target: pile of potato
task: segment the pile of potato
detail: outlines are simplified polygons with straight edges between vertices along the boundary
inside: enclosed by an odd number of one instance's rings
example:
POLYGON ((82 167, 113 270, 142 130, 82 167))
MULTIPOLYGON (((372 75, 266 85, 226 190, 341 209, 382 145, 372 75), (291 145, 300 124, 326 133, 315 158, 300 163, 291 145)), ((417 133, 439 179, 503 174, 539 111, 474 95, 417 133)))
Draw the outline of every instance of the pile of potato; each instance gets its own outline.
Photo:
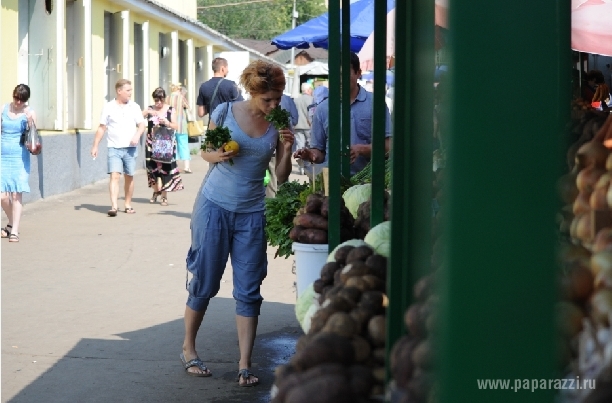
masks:
POLYGON ((432 345, 431 335, 435 330, 438 299, 434 292, 435 275, 431 274, 421 278, 414 286, 414 303, 405 311, 404 320, 408 334, 400 338, 393 346, 390 356, 390 365, 393 381, 393 401, 404 403, 412 403, 429 402, 433 400, 434 372, 434 349, 432 345))
POLYGON ((373 248, 365 246, 343 246, 337 249, 334 262, 326 263, 321 270, 321 277, 313 283, 315 291, 320 294, 321 308, 313 315, 309 332, 298 340, 295 354, 288 364, 279 367, 276 372, 275 389, 273 403, 294 403, 315 401, 319 403, 367 402, 371 395, 384 394, 386 321, 385 314, 388 301, 384 293, 386 285, 387 259, 374 253, 373 248))
MULTIPOLYGON (((299 209, 294 221, 294 227, 289 234, 289 238, 293 241, 306 244, 328 244, 328 226, 329 198, 314 192, 307 197, 305 206, 299 209)), ((342 200, 341 209, 341 241, 348 240, 353 238, 353 232, 354 220, 350 213, 342 200)))
MULTIPOLYGON (((361 203, 357 211, 357 216, 354 222, 354 237, 357 239, 364 239, 367 234, 371 228, 371 198, 365 202, 361 203)), ((384 194, 383 215, 383 221, 390 221, 390 195, 386 190, 384 194)))

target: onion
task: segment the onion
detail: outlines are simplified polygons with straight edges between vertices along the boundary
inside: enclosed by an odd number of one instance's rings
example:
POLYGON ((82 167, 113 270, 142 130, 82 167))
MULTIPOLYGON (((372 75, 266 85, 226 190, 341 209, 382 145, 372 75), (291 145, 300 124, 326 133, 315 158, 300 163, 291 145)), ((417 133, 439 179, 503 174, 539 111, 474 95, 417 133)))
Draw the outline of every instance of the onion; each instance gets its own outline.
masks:
POLYGON ((595 141, 591 141, 582 145, 578 150, 576 156, 576 162, 579 169, 583 168, 592 167, 602 169, 606 167, 606 163, 610 150, 600 142, 595 141))
POLYGON ((599 179, 606 171, 602 169, 593 166, 589 166, 581 170, 578 174, 576 180, 577 187, 580 192, 587 191, 585 192, 591 193, 594 189, 596 184, 599 179))
POLYGON ((609 186, 606 197, 607 198, 608 206, 612 208, 612 185, 610 188, 609 186))
POLYGON ((595 185, 595 189, 602 188, 608 189, 611 181, 612 179, 612 172, 604 172, 606 173, 602 174, 598 180, 595 185))
POLYGON ((610 210, 610 206, 608 204, 607 195, 608 191, 608 187, 601 187, 595 189, 591 194, 589 201, 590 208, 594 210, 598 210, 603 211, 610 210))
POLYGON ((592 241, 592 220, 590 214, 587 213, 580 215, 577 225, 576 230, 576 237, 584 242, 589 243, 592 241))
POLYGON ((595 253, 605 250, 612 250, 612 227, 603 228, 599 230, 594 239, 592 251, 595 253))
POLYGON ((607 289, 600 289, 592 296, 591 301, 591 306, 592 310, 591 314, 596 323, 600 324, 606 327, 610 326, 609 325, 609 316, 612 311, 612 291, 607 289))
POLYGON ((591 270, 596 278, 599 273, 604 270, 608 270, 612 271, 612 251, 608 250, 604 250, 593 254, 590 261, 591 263, 591 270))
POLYGON ((576 239, 578 238, 578 231, 577 233, 578 224, 580 221, 580 217, 582 216, 575 216, 572 221, 570 225, 570 237, 576 239))
POLYGON ((590 203, 590 197, 591 193, 587 192, 580 192, 578 196, 574 202, 572 212, 573 210, 574 215, 579 215, 590 212, 591 208, 590 203))
POLYGON ((590 297, 594 288, 594 278, 590 269, 577 260, 570 268, 566 275, 569 282, 570 299, 575 302, 582 302, 590 297))
POLYGON ((557 182, 557 189, 562 201, 566 204, 570 204, 573 203, 578 194, 578 189, 576 185, 576 178, 577 174, 569 173, 559 178, 557 182))
POLYGON ((612 266, 605 267, 600 270, 595 278, 594 282, 594 286, 598 289, 607 289, 612 290, 612 266))

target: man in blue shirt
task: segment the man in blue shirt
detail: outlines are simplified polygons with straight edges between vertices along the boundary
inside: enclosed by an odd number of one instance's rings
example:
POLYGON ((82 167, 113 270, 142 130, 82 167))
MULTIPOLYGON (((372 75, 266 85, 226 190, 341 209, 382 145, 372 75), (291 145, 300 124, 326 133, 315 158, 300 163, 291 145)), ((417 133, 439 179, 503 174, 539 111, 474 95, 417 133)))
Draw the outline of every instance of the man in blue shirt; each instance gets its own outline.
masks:
MULTIPOLYGON (((361 75, 360 62, 358 56, 351 51, 350 92, 351 105, 350 110, 350 149, 351 175, 355 174, 364 168, 370 160, 372 149, 372 117, 373 95, 360 86, 357 81, 361 75)), ((329 121, 329 100, 325 99, 317 108, 312 121, 310 148, 305 148, 295 152, 294 157, 319 164, 327 161, 328 157, 329 121)), ((388 108, 386 108, 385 141, 385 149, 388 153, 391 145, 390 122, 390 116, 388 108)))
POLYGON ((228 73, 228 63, 226 59, 222 58, 215 58, 212 63, 213 77, 209 80, 201 84, 196 103, 198 107, 198 116, 202 117, 213 112, 218 105, 230 101, 242 101, 243 98, 235 82, 225 79, 228 73))

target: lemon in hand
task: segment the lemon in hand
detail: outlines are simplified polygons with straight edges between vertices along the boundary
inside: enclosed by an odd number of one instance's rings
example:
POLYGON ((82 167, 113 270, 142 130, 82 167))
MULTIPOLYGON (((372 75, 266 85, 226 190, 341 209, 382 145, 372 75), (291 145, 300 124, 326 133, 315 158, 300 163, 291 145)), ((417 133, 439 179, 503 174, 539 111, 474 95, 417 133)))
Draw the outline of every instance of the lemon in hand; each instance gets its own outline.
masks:
POLYGON ((230 140, 230 141, 226 143, 224 147, 224 151, 228 152, 232 152, 235 154, 237 154, 238 153, 240 148, 238 143, 236 141, 232 140, 230 140))

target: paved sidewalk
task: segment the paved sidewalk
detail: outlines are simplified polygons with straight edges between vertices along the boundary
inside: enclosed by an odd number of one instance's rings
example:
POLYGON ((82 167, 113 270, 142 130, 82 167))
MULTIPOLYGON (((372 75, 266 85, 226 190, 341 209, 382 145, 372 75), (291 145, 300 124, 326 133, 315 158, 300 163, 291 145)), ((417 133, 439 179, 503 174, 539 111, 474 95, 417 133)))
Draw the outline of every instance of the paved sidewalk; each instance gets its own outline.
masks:
MULTIPOLYGON (((301 333, 294 314, 295 291, 293 285, 296 276, 291 272, 292 259, 273 259, 275 249, 269 248, 268 276, 261 287, 264 298, 255 348, 253 371, 260 375, 261 385, 254 388, 239 388, 234 380, 239 359, 234 317, 231 270, 226 270, 219 295, 212 300, 198 338, 198 351, 213 373, 211 378, 188 377, 184 372, 179 359, 184 331, 182 318, 187 294, 185 290, 185 259, 190 241, 189 222, 194 199, 208 166, 198 155, 192 161, 193 174, 182 174, 185 190, 169 194, 169 206, 148 203, 152 192, 147 188, 145 171, 137 172, 133 205, 137 214, 129 215, 121 212, 114 219, 106 216, 109 207, 108 180, 69 193, 25 205, 20 232, 21 242, 9 244, 5 238, 1 243, 2 275, 2 402, 267 402, 275 366, 286 361, 294 352, 295 341, 301 333)), ((2 226, 7 223, 3 213, 2 226)))

